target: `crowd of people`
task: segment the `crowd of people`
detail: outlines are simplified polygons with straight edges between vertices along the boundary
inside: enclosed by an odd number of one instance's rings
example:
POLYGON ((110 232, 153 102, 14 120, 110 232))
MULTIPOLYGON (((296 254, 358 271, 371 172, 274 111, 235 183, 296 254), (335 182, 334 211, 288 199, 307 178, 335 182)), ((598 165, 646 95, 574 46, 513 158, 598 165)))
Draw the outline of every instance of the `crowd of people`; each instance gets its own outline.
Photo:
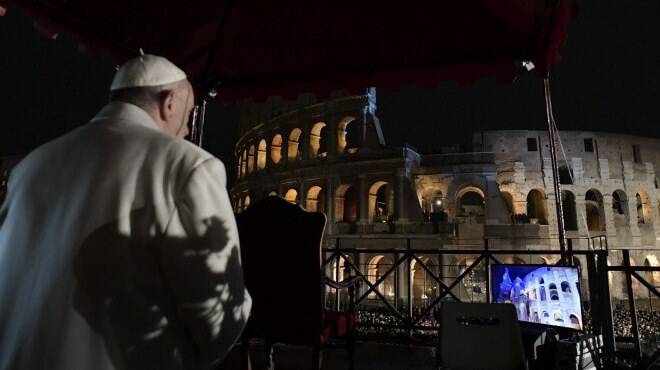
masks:
MULTIPOLYGON (((656 310, 652 311, 648 309, 638 309, 637 312, 638 330, 642 341, 660 341, 660 311, 656 310)), ((632 323, 629 310, 621 307, 613 308, 613 318, 616 336, 625 337, 633 337, 633 332, 632 323)))
MULTIPOLYGON (((434 342, 434 330, 415 330, 411 332, 400 328, 405 325, 397 315, 385 308, 358 310, 359 335, 364 339, 395 341, 410 339, 411 335, 434 342)), ((642 342, 660 343, 660 310, 652 310, 644 308, 637 308, 638 328, 642 342)), ((632 337, 632 325, 629 310, 621 306, 615 306, 613 310, 614 329, 616 337, 632 337)), ((436 310, 428 314, 416 324, 420 326, 432 328, 439 326, 435 318, 436 310)), ((585 310, 583 314, 584 332, 592 332, 592 319, 589 311, 585 310)), ((422 309, 413 309, 413 317, 417 317, 422 313, 422 309)))

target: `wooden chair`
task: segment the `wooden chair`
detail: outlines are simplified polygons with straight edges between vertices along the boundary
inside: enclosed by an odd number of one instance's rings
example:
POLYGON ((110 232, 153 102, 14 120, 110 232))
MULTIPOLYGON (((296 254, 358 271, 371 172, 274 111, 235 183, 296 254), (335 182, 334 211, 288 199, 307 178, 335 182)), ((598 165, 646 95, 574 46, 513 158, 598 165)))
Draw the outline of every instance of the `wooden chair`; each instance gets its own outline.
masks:
MULTIPOLYGON (((308 212, 296 205, 291 204, 279 197, 269 196, 237 216, 237 220, 241 244, 242 263, 246 285, 253 299, 252 311, 243 335, 244 356, 249 356, 249 345, 251 337, 265 340, 267 354, 271 352, 271 346, 276 343, 312 346, 312 367, 319 370, 321 363, 321 348, 331 336, 345 337, 353 369, 355 316, 353 312, 327 312, 323 306, 323 292, 326 282, 321 265, 321 246, 326 220, 324 213, 308 212)), ((339 289, 349 289, 353 291, 359 279, 351 278, 341 282, 327 282, 339 289)))

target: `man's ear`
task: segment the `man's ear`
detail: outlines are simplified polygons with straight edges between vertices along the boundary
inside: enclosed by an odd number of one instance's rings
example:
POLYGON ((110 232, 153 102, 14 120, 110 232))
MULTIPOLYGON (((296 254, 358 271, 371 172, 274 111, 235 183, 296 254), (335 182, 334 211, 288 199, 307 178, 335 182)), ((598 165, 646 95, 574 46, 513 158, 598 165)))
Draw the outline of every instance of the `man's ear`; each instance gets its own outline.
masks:
POLYGON ((173 112, 174 106, 175 90, 170 90, 162 93, 161 100, 160 98, 159 112, 160 116, 163 121, 167 121, 173 112))

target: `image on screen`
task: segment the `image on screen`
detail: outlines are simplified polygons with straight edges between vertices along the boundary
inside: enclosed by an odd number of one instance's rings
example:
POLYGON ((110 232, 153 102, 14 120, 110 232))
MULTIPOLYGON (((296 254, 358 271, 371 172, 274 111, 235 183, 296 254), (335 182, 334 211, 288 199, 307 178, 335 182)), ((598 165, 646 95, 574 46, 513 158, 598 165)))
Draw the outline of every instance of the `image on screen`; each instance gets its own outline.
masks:
POLYGON ((527 322, 583 330, 583 325, 580 294, 580 280, 577 268, 573 267, 559 266, 495 264, 491 266, 491 292, 492 302, 513 304, 516 308, 518 320, 527 322))

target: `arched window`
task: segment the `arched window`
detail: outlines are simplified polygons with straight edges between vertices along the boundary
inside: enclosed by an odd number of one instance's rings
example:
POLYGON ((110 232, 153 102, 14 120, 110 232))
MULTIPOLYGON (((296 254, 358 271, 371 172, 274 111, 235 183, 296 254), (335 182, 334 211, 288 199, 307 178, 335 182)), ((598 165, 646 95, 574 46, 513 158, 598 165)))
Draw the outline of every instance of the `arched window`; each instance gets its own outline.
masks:
POLYGON ((571 291, 570 284, 566 281, 562 281, 561 284, 561 289, 563 293, 571 293, 571 291))
POLYGON ((271 147, 271 158, 272 162, 276 164, 280 162, 282 155, 282 137, 280 134, 276 134, 273 138, 272 140, 271 147))
POLYGON ((559 300, 559 297, 557 289, 556 284, 552 283, 549 286, 549 288, 550 300, 555 301, 555 300, 559 300))
POLYGON ((243 205, 244 210, 248 209, 251 203, 251 199, 249 195, 246 195, 244 199, 244 207, 243 205))
POLYGON ((309 189, 307 193, 306 204, 306 209, 311 212, 325 212, 325 194, 322 188, 318 186, 314 186, 309 189))
POLYGON ((621 190, 615 190, 612 195, 612 204, 613 218, 615 226, 625 226, 629 225, 629 214, 628 201, 627 196, 625 192, 621 190))
POLYGON ((259 143, 258 147, 257 162, 257 169, 261 170, 265 168, 266 167, 267 145, 266 141, 263 138, 259 143))
POLYGON ((592 189, 586 192, 585 199, 585 210, 587 221, 588 231, 605 231, 604 209, 603 202, 603 198, 601 194, 596 190, 592 189))
MULTIPOLYGON (((390 256, 379 255, 371 258, 367 266, 368 276, 367 277, 371 284, 374 284, 384 277, 391 268, 393 264, 393 260, 390 256)), ((390 272, 378 286, 377 289, 381 294, 387 298, 394 298, 395 286, 394 273, 390 272)), ((376 298, 376 293, 371 293, 368 298, 376 298)))
POLYGON ((388 183, 383 181, 378 181, 371 186, 369 192, 369 219, 373 222, 387 222, 390 215, 391 215, 390 204, 392 204, 393 192, 388 183))
POLYGON ((340 120, 337 129, 337 149, 339 153, 356 153, 360 145, 361 137, 358 125, 353 123, 356 119, 350 115, 340 120))
MULTIPOLYGON (((653 286, 660 286, 660 271, 647 271, 645 275, 646 280, 653 286)), ((654 255, 649 255, 645 258, 644 265, 646 267, 656 267, 660 265, 658 262, 658 257, 654 255)))
POLYGON ((501 191, 501 194, 507 209, 508 213, 510 217, 515 213, 513 196, 510 192, 506 191, 501 191))
POLYGON ((546 292, 544 287, 540 287, 540 300, 542 301, 546 301, 546 292))
POLYGON ((241 157, 241 177, 245 176, 247 173, 247 169, 248 159, 247 150, 244 150, 241 157))
POLYGON ((248 173, 252 173, 254 171, 255 157, 255 146, 253 145, 251 145, 249 149, 248 156, 247 171, 248 173))
POLYGON ((546 197, 543 191, 535 189, 529 192, 527 196, 527 214, 531 220, 536 220, 536 223, 543 225, 548 225, 546 202, 546 197))
MULTIPOLYGON (((413 299, 419 302, 428 299, 433 299, 437 293, 437 285, 433 279, 432 275, 423 267, 419 265, 415 259, 411 263, 411 273, 413 292, 413 299)), ((439 266, 428 256, 419 256, 420 261, 430 270, 432 271, 439 266)))
POLYGON ((483 223, 483 217, 485 214, 485 202, 483 193, 479 188, 469 187, 458 192, 459 199, 458 200, 458 214, 471 220, 475 223, 483 223))
POLYGON ((301 136, 302 132, 299 128, 295 128, 295 129, 291 131, 288 141, 287 153, 287 157, 290 162, 302 159, 302 153, 301 136))
POLYGON ((336 191, 336 210, 335 208, 337 222, 353 222, 357 221, 358 214, 357 216, 358 203, 357 192, 354 186, 347 184, 341 184, 336 191))
POLYGON ((293 204, 297 204, 298 200, 298 191, 292 188, 285 193, 285 197, 284 197, 288 202, 293 204))
POLYGON ((444 197, 442 192, 440 191, 436 191, 433 196, 432 199, 431 210, 432 208, 432 213, 442 213, 444 210, 444 197))
POLYGON ((652 222, 651 215, 651 210, 649 206, 649 199, 647 194, 645 191, 641 191, 636 194, 638 224, 649 224, 652 222))
POLYGON ((327 155, 327 151, 320 151, 321 147, 322 131, 327 125, 323 122, 316 122, 312 127, 310 134, 310 154, 313 158, 319 156, 323 156, 327 155))
POLYGON ((561 192, 562 196, 562 204, 563 216, 566 230, 578 230, 577 222, 577 218, 575 202, 575 198, 572 192, 565 190, 561 192))

